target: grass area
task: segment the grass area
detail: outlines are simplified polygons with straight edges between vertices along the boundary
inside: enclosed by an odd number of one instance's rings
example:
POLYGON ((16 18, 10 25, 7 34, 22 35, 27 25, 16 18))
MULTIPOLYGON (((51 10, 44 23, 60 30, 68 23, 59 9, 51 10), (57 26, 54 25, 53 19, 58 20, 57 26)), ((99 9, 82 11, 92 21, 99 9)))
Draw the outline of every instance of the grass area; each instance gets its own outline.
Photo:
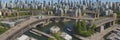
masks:
POLYGON ((48 38, 48 40, 55 40, 52 38, 48 38))
POLYGON ((21 12, 20 11, 19 16, 31 15, 31 13, 29 12, 21 12))
POLYGON ((23 8, 12 8, 15 10, 26 11, 31 10, 33 9, 23 8))
POLYGON ((8 30, 8 29, 9 28, 5 27, 0 26, 0 34, 1 34, 8 30))
POLYGON ((61 36, 60 35, 56 33, 52 33, 53 36, 58 40, 63 40, 61 36))
POLYGON ((90 36, 94 34, 94 29, 97 27, 94 25, 90 28, 89 29, 86 25, 86 21, 84 19, 81 23, 80 21, 76 23, 78 24, 75 25, 76 34, 78 34, 82 36, 86 37, 90 36))
MULTIPOLYGON (((16 13, 14 13, 9 16, 3 16, 3 18, 12 17, 23 16, 28 16, 32 14, 29 12, 20 12, 18 16, 16 13)), ((0 16, 0 18, 1 18, 1 17, 0 16)))

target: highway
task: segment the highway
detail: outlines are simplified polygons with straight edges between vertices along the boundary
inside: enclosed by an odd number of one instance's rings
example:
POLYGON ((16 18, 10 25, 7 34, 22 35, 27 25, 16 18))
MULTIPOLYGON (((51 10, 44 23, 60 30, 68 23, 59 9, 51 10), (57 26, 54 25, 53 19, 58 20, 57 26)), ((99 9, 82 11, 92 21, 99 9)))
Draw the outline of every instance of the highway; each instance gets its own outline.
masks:
POLYGON ((45 33, 36 29, 32 29, 31 32, 35 32, 37 34, 41 34, 49 38, 51 38, 55 39, 56 38, 51 35, 45 33))
POLYGON ((116 20, 117 19, 115 19, 111 17, 107 18, 105 18, 98 20, 93 23, 94 24, 98 27, 106 23, 116 20))
POLYGON ((26 21, 22 22, 16 26, 10 29, 1 35, 0 34, 0 39, 2 40, 6 40, 11 37, 15 36, 15 34, 19 32, 24 31, 23 29, 27 28, 28 27, 33 24, 35 24, 35 22, 38 22, 42 20, 45 20, 53 18, 65 18, 69 19, 67 18, 72 19, 79 19, 81 18, 68 17, 55 16, 46 16, 43 18, 39 19, 31 17, 31 18, 26 21))
POLYGON ((117 29, 120 25, 116 25, 118 24, 114 25, 107 29, 99 33, 96 33, 88 38, 90 40, 101 40, 104 36, 105 35, 113 30, 117 29))

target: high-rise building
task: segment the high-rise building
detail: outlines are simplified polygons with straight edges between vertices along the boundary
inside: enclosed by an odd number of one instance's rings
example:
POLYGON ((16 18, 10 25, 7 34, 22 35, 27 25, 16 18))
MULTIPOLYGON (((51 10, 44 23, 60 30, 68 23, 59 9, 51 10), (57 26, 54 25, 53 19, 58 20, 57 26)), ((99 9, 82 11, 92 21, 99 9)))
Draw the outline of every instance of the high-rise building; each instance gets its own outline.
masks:
POLYGON ((44 8, 46 5, 46 1, 43 1, 44 8))
POLYGON ((60 4, 60 0, 58 0, 58 4, 60 4))
POLYGON ((117 7, 117 3, 115 1, 113 4, 113 10, 116 11, 117 7))
POLYGON ((3 5, 2 3, 2 7, 4 10, 7 6, 7 3, 4 1, 3 5))
POLYGON ((69 3, 67 4, 70 4, 70 0, 66 1, 69 3))
POLYGON ((54 6, 53 0, 51 0, 51 5, 53 9, 53 4, 54 6))
POLYGON ((84 0, 83 1, 83 5, 86 5, 86 1, 84 0))
POLYGON ((0 1, 0 8, 2 8, 1 5, 2 7, 1 3, 1 0, 0 1))
POLYGON ((28 4, 28 0, 25 0, 25 3, 28 4))
POLYGON ((14 6, 14 0, 11 0, 10 3, 12 9, 14 6))

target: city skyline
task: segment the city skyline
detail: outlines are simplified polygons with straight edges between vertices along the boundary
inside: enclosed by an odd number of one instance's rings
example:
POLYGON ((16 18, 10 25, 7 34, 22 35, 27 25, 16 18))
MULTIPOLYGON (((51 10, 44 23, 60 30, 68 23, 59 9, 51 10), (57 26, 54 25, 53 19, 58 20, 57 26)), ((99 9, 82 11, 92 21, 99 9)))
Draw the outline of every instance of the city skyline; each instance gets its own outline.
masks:
MULTIPOLYGON (((120 0, 100 0, 103 2, 108 2, 106 1, 111 2, 120 2, 120 0)), ((52 0, 50 0, 35 0, 41 2, 45 1, 48 2, 52 0)), ((7 2, 8 3, 12 0, 0 0, 3 2, 7 2)), ((75 0, 77 1, 73 0, 69 0, 72 1, 75 1, 76 2, 80 0, 75 0)), ((54 2, 57 2, 57 0, 54 0, 54 2)), ((94 2, 97 0, 92 0, 94 2)), ((33 0, 28 0, 31 1, 33 0)), ((25 0, 21 0, 23 1, 25 0)), ((62 0, 64 1, 66 0, 62 0)), ((81 0, 82 1, 84 0, 81 0)))

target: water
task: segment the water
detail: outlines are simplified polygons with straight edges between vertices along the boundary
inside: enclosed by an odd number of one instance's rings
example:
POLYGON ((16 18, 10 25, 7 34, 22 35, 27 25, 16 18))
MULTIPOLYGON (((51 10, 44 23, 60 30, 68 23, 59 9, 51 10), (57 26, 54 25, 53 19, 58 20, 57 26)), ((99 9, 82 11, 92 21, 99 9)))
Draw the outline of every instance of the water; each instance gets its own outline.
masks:
MULTIPOLYGON (((57 25, 59 28, 60 26, 60 28, 62 32, 66 32, 68 34, 72 36, 72 35, 74 32, 74 23, 76 22, 72 21, 67 21, 69 22, 57 22, 59 23, 52 22, 44 27, 41 27, 39 24, 36 29, 37 29, 44 32, 48 34, 50 34, 50 28, 53 26, 57 25), (69 28, 71 31, 66 30, 69 28)), ((47 40, 47 37, 43 36, 38 36, 33 34, 28 31, 29 32, 24 33, 27 35, 35 38, 39 40, 47 40)), ((73 37, 73 40, 79 40, 77 38, 73 37)))

